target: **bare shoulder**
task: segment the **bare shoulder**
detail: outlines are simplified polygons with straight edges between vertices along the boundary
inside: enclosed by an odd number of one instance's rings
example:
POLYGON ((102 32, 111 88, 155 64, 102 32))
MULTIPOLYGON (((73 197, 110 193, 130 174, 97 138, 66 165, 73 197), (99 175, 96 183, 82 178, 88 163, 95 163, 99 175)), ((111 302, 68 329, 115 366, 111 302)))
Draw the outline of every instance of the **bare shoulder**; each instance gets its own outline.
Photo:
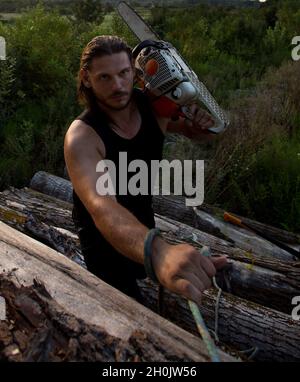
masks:
POLYGON ((101 173, 97 171, 97 166, 99 162, 105 158, 105 151, 104 144, 102 140, 92 127, 79 120, 74 120, 66 132, 64 144, 64 157, 68 173, 74 189, 85 206, 90 212, 93 211, 99 196, 96 192, 96 186, 98 178, 101 173))
POLYGON ((86 150, 88 146, 90 151, 94 149, 99 152, 104 159, 106 152, 104 142, 91 126, 80 120, 77 119, 72 122, 67 131, 65 135, 64 144, 64 150, 68 152, 72 152, 79 153, 86 150))

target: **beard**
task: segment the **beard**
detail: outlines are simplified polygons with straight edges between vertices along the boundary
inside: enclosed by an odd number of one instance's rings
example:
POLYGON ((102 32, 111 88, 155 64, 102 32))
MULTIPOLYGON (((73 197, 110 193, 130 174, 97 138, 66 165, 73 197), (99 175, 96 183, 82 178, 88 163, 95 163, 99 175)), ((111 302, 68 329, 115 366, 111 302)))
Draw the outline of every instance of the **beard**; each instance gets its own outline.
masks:
POLYGON ((133 90, 129 91, 131 92, 116 92, 106 98, 98 97, 96 94, 95 96, 98 104, 104 106, 105 108, 110 110, 119 111, 127 108, 130 103, 132 98, 132 94, 133 90), (114 103, 119 99, 117 98, 122 96, 125 100, 125 96, 129 97, 128 98, 126 102, 121 104, 117 105, 114 103))

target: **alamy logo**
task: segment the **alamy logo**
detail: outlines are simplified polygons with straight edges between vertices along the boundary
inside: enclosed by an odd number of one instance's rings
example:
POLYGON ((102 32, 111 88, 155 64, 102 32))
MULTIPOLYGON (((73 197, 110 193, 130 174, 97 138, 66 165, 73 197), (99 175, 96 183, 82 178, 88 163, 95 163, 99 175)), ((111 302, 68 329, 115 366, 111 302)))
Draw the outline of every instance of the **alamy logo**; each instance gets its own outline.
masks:
POLYGON ((172 191, 176 195, 185 195, 189 197, 185 199, 185 205, 194 207, 199 206, 204 202, 204 160, 195 160, 195 167, 193 170, 193 160, 187 160, 182 161, 174 159, 170 162, 165 159, 161 160, 151 160, 150 167, 145 161, 138 159, 127 162, 127 152, 119 152, 119 163, 117 167, 113 161, 105 159, 98 162, 96 168, 96 172, 101 174, 97 180, 96 189, 98 195, 150 195, 170 195, 172 191), (118 167, 118 191, 116 186, 117 172, 118 167), (173 171, 173 178, 171 182, 171 168, 173 171), (134 174, 128 180, 129 172, 134 174), (193 175, 194 173, 195 185, 193 187, 193 175), (162 181, 160 185, 160 178, 162 181))
POLYGON ((5 37, 0 36, 0 60, 6 60, 6 42, 4 38, 5 37))
POLYGON ((300 321, 300 296, 294 296, 292 300, 292 305, 297 305, 293 308, 292 313, 292 319, 298 321, 300 321))
POLYGON ((297 46, 293 48, 291 53, 292 57, 293 60, 296 61, 300 60, 300 36, 294 36, 292 40, 292 45, 296 45, 297 46))
POLYGON ((5 300, 1 295, 0 298, 0 321, 2 320, 6 320, 6 304, 5 300))

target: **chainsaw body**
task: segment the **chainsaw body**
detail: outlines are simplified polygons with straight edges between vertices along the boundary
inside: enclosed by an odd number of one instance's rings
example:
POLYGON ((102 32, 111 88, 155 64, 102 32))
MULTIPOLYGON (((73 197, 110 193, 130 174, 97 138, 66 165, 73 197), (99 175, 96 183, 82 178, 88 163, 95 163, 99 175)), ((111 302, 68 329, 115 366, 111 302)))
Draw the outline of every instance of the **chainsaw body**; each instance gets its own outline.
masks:
POLYGON ((182 115, 192 120, 193 116, 189 108, 190 105, 202 102, 212 114, 216 122, 215 126, 209 129, 212 133, 218 133, 224 130, 229 124, 227 117, 206 88, 199 80, 197 76, 192 69, 188 66, 172 44, 162 41, 146 40, 137 45, 133 50, 133 54, 137 76, 142 82, 146 91, 151 95, 155 111, 161 116, 175 119, 182 115))

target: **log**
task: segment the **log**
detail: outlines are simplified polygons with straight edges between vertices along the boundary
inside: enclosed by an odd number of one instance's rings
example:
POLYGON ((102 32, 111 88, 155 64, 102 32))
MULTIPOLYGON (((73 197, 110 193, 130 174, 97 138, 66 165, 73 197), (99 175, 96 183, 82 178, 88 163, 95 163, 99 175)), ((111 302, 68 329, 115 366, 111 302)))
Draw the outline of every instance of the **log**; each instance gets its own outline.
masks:
POLYGON ((7 224, 47 245, 70 258, 80 265, 86 268, 80 249, 79 240, 71 216, 72 205, 50 196, 35 191, 27 188, 20 190, 11 187, 0 193, 0 219, 7 224))
POLYGON ((199 223, 201 220, 201 226, 207 225, 208 223, 220 230, 220 232, 226 236, 234 242, 235 246, 249 252, 252 252, 273 258, 281 260, 298 260, 295 256, 284 249, 281 248, 277 245, 262 237, 253 232, 249 231, 248 229, 234 226, 230 223, 225 222, 201 210, 196 209, 195 212, 197 216, 199 223))
MULTIPOLYGON (((64 202, 56 198, 38 192, 26 187, 20 190, 11 187, 0 194, 0 212, 3 221, 7 222, 7 224, 14 225, 14 220, 21 231, 27 215, 33 214, 40 221, 59 228, 66 228, 71 232, 76 233, 71 217, 72 204, 64 202)), ((257 254, 250 251, 246 252, 234 247, 231 241, 222 240, 212 235, 207 235, 204 231, 193 230, 180 222, 161 216, 160 224, 165 225, 167 231, 169 228, 171 231, 176 230, 179 237, 183 237, 187 241, 194 243, 195 239, 212 247, 215 251, 223 253, 241 261, 253 263, 275 270, 279 268, 285 272, 285 264, 297 266, 298 262, 281 261, 268 258, 261 254, 257 254)))
MULTIPOLYGON (((238 298, 223 293, 220 304, 219 313, 219 336, 222 343, 234 347, 238 346, 242 351, 256 346, 259 350, 254 359, 261 360, 299 360, 300 354, 296 342, 300 322, 292 321, 290 317, 281 313, 268 309, 238 298)), ((164 302, 164 312, 166 317, 187 330, 197 335, 195 324, 184 299, 166 291, 164 302)), ((28 269, 23 269, 23 261, 31 268, 35 264, 30 264, 27 252, 28 248, 24 248, 24 241, 22 237, 22 245, 26 252, 22 254, 22 263, 18 262, 7 267, 7 259, 4 265, 0 262, 2 268, 6 270, 4 275, 10 275, 10 279, 15 279, 19 286, 19 282, 24 283, 22 276, 28 277, 28 269), (22 267, 19 272, 18 266, 22 267)), ((214 312, 216 300, 216 293, 210 290, 205 292, 201 310, 209 327, 213 329, 214 323, 214 312)), ((157 286, 148 280, 139 282, 148 307, 156 308, 157 286)), ((80 273, 76 268, 76 273, 64 263, 62 268, 64 275, 70 276, 77 281, 80 273)), ((53 261, 53 256, 49 256, 49 251, 41 260, 48 259, 49 263, 53 261)), ((61 316, 54 319, 52 315, 49 320, 56 323, 61 321, 61 316)), ((52 271, 58 267, 51 264, 51 274, 56 278, 55 272, 52 271)), ((56 288, 61 287, 56 284, 52 295, 56 297, 57 293, 56 288)), ((64 307, 64 318, 67 314, 64 301, 59 304, 64 307)), ((36 269, 35 276, 41 279, 41 273, 36 269)), ((71 293, 72 298, 76 294, 76 290, 72 292, 68 289, 67 293, 71 293)), ((5 231, 5 237, 11 240, 5 231)), ((63 282, 65 287, 65 280, 59 280, 63 282)), ((34 254, 34 262, 37 254, 34 254)), ((0 223, 0 234, 2 229, 0 223)), ((1 295, 3 289, 1 284, 1 295)), ((91 297, 95 297, 93 292, 91 297)))
MULTIPOLYGON (((189 227, 189 230, 183 229, 181 225, 181 229, 176 228, 175 234, 168 228, 166 231, 168 238, 171 242, 182 242, 182 239, 186 241, 191 242, 196 246, 200 243, 210 245, 215 252, 228 254, 234 262, 231 268, 232 274, 241 276, 239 279, 236 275, 231 282, 233 289, 241 289, 241 285, 240 282, 236 283, 236 280, 247 281, 244 287, 242 283, 243 288, 248 288, 253 295, 255 295, 249 282, 249 276, 254 273, 258 272, 258 280, 263 283, 263 288, 254 282, 252 284, 256 288, 262 288, 261 291, 268 286, 269 277, 279 285, 279 286, 287 282, 287 289, 291 294, 290 285, 291 285, 295 288, 299 288, 299 262, 282 261, 258 254, 248 253, 237 248, 234 248, 231 240, 221 240, 216 237, 194 230, 189 227), (267 272, 267 276, 264 272, 264 268, 278 273, 267 272), (256 272, 252 272, 254 268, 256 272), (245 271, 247 276, 245 278, 245 271)), ((281 309, 290 314, 291 308, 290 299, 282 298, 282 301, 284 301, 285 307, 277 307, 277 309, 281 309)), ((263 297, 267 305, 269 300, 268 295, 271 288, 267 288, 265 293, 258 293, 259 297, 263 297)), ((171 223, 174 228, 173 222, 169 218, 169 222, 162 216, 157 216, 156 219, 164 220, 164 225, 171 223)), ((180 206, 180 211, 185 213, 185 218, 188 216, 187 209, 182 209, 180 206)), ((251 345, 251 341, 243 343, 243 339, 240 343, 244 345, 251 345)), ((268 359, 273 359, 272 350, 268 359)), ((281 339, 277 337, 276 340, 279 344, 281 339)), ((247 294, 240 294, 248 298, 249 298, 247 294)), ((235 295, 229 297, 236 299, 235 295)), ((258 354, 257 359, 262 359, 258 354)), ((243 327, 242 321, 240 323, 241 327, 243 327)), ((275 322, 272 327, 276 327, 275 322)), ((196 214, 190 214, 191 217, 196 214)), ((178 225, 178 221, 174 226, 178 225)), ((152 288, 149 292, 153 292, 152 288)), ((28 192, 32 192, 30 189, 28 192)), ((260 303, 264 303, 262 300, 260 303)), ((264 329, 258 329, 261 331, 264 329)), ((193 224, 198 224, 194 222, 193 224)))
MULTIPOLYGON (((16 335, 14 328, 5 327, 7 342, 4 358, 21 353, 20 359, 49 360, 59 340, 63 341, 58 351, 64 349, 64 344, 68 344, 69 359, 73 360, 82 342, 84 346, 78 357, 95 360, 133 360, 135 356, 141 361, 209 361, 208 353, 201 339, 180 328, 154 313, 137 302, 104 282, 62 255, 0 221, 0 265, 1 293, 5 294, 9 305, 9 314, 16 318, 16 331, 21 331, 25 324, 31 326, 28 334, 30 347, 23 354, 17 340, 13 341, 11 337, 16 335), (20 323, 16 317, 20 314, 27 320, 26 324, 20 323), (53 330, 54 322, 59 322, 59 329, 53 330), (33 280, 39 280, 40 288, 33 288, 38 284, 33 280), (108 347, 112 344, 112 349, 104 351, 108 347), (85 349, 89 350, 85 356, 85 349)), ((233 361, 232 357, 220 350, 219 354, 223 361, 233 361)))
POLYGON ((294 296, 300 295, 300 263, 295 261, 289 262, 280 262, 276 259, 247 253, 239 249, 231 247, 228 242, 225 242, 218 238, 163 216, 156 215, 156 224, 165 234, 166 241, 173 243, 187 242, 200 249, 204 245, 209 246, 211 250, 212 254, 220 255, 225 254, 229 257, 229 266, 224 273, 226 276, 226 280, 220 278, 220 286, 236 296, 242 297, 257 303, 289 314, 291 310, 291 301, 294 296))
POLYGON ((45 194, 62 200, 71 203, 73 203, 72 193, 73 191, 71 182, 68 180, 48 173, 43 171, 39 171, 33 176, 30 182, 29 187, 35 190, 45 194))
MULTIPOLYGON (((246 251, 277 258, 281 260, 296 260, 295 257, 285 250, 265 239, 243 228, 233 226, 229 223, 223 222, 223 210, 205 204, 197 209, 185 206, 183 197, 172 195, 166 196, 153 196, 153 206, 156 213, 160 214, 202 230, 233 243, 238 247, 246 251)), ((67 180, 45 172, 40 171, 35 174, 30 183, 30 188, 60 199, 72 203, 72 184, 67 180)), ((241 217, 244 221, 258 230, 269 234, 269 236, 281 241, 295 249, 300 251, 300 235, 295 234, 273 227, 241 217)))
MULTIPOLYGON (((209 246, 214 254, 225 254, 229 257, 231 267, 226 271, 227 279, 222 278, 219 280, 221 287, 235 295, 283 312, 289 313, 291 309, 291 299, 295 296, 300 294, 300 273, 299 262, 287 262, 260 255, 248 253, 237 248, 232 247, 231 243, 168 218, 156 214, 156 224, 163 232, 167 241, 174 243, 188 242, 199 249, 203 244, 209 246)), ((75 230, 72 224, 70 213, 71 205, 67 204, 68 211, 64 211, 64 202, 29 189, 19 190, 13 189, 11 193, 7 190, 3 196, 0 192, 0 208, 5 203, 12 206, 8 216, 12 216, 19 212, 21 217, 25 211, 28 216, 27 220, 18 225, 14 224, 15 227, 71 258, 84 267, 84 262, 80 252, 78 240, 76 236, 71 237, 75 230), (62 230, 62 223, 73 230, 62 230), (45 206, 52 212, 47 213, 45 206)), ((3 220, 9 224, 11 221, 3 220)))
POLYGON ((23 223, 27 216, 33 213, 38 220, 42 222, 46 222, 61 228, 64 228, 72 232, 75 232, 75 228, 72 219, 72 204, 27 188, 21 190, 11 187, 10 188, 0 193, 0 219, 13 226, 14 224, 19 225, 23 223), (14 211, 18 212, 18 217, 12 212, 14 211))
MULTIPOLYGON (((182 222, 196 228, 203 229, 207 232, 224 239, 228 239, 225 234, 222 233, 218 227, 216 227, 208 222, 203 223, 195 214, 192 208, 186 206, 183 197, 179 196, 172 195, 168 196, 155 196, 153 202, 155 211, 160 214, 182 222)), ((291 245, 291 247, 300 250, 300 234, 290 232, 238 215, 234 213, 235 216, 243 220, 247 224, 257 230, 267 234, 267 235, 285 243, 291 245)), ((223 215, 225 211, 223 209, 203 203, 201 206, 197 207, 197 210, 203 211, 223 221, 223 215)))
POLYGON ((207 206, 201 207, 197 209, 193 209, 185 206, 183 198, 174 196, 169 197, 163 196, 158 196, 154 198, 153 204, 155 212, 186 224, 223 239, 232 243, 237 247, 242 249, 245 251, 257 254, 262 254, 269 257, 281 260, 296 260, 296 258, 288 252, 267 240, 246 229, 238 227, 224 221, 223 220, 223 215, 222 210, 218 210, 218 214, 212 215, 201 209, 208 209, 207 206))
POLYGON ((52 298, 43 284, 34 279, 33 285, 28 287, 16 286, 9 275, 0 274, 0 288, 2 296, 5 300, 8 313, 7 320, 0 322, 0 359, 4 361, 47 362, 86 361, 90 362, 141 361, 168 359, 169 356, 180 361, 172 351, 166 356, 159 351, 164 346, 161 342, 157 347, 157 339, 151 338, 139 329, 132 333, 128 341, 110 335, 99 326, 90 324, 69 313, 52 298))
MULTIPOLYGON (((223 292, 219 303, 218 326, 218 333, 221 347, 236 357, 244 357, 239 351, 251 350, 251 352, 246 352, 248 356, 256 351, 252 359, 256 361, 279 361, 300 362, 300 346, 299 341, 300 325, 300 321, 293 320, 291 316, 256 304, 223 292)), ((188 305, 185 300, 166 290, 164 293, 164 317, 168 319, 192 333, 196 333, 196 327, 190 314, 188 305)), ((217 296, 216 290, 210 289, 204 292, 202 304, 200 308, 202 314, 208 327, 213 331, 215 324, 215 311, 217 296)), ((155 309, 156 305, 157 287, 154 283, 147 279, 138 283, 149 308, 155 309)))
MULTIPOLYGON (((272 238, 283 242, 289 245, 293 248, 300 250, 300 234, 289 232, 285 230, 265 224, 236 214, 233 214, 237 217, 242 220, 248 225, 256 230, 266 234, 272 238)), ((223 216, 224 210, 210 205, 205 204, 201 206, 202 210, 212 215, 217 216, 223 216)))
MULTIPOLYGON (((256 355, 255 360, 271 360, 290 359, 288 354, 289 346, 292 346, 293 354, 298 357, 297 352, 293 347, 296 340, 295 332, 300 329, 294 327, 289 316, 274 311, 228 294, 224 293, 221 300, 219 318, 220 322, 219 329, 219 336, 222 343, 224 345, 242 350, 251 348, 255 345, 260 349, 256 355), (295 340, 290 339, 295 335, 295 340), (228 322, 233 324, 228 326, 228 322), (287 332, 287 336, 282 334, 287 332)), ((195 325, 186 304, 183 299, 167 292, 165 302, 166 318, 194 334, 197 334, 195 325)), ((209 327, 213 330, 214 322, 214 314, 216 298, 216 293, 212 290, 205 292, 205 297, 201 310, 205 314, 205 318, 209 327)), ((139 282, 144 295, 146 306, 156 311, 157 290, 157 286, 147 280, 139 282)), ((63 246, 63 239, 67 242, 73 238, 62 231, 59 242, 63 246)), ((169 240, 172 241, 171 234, 169 231, 168 236, 169 240)), ((74 246, 78 245, 78 242, 73 242, 74 246)))

